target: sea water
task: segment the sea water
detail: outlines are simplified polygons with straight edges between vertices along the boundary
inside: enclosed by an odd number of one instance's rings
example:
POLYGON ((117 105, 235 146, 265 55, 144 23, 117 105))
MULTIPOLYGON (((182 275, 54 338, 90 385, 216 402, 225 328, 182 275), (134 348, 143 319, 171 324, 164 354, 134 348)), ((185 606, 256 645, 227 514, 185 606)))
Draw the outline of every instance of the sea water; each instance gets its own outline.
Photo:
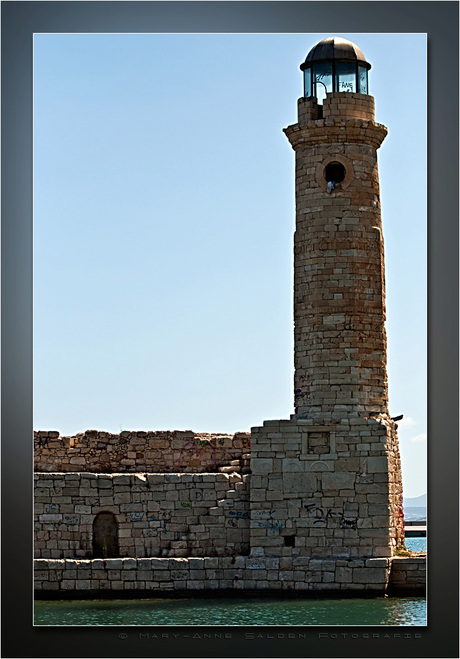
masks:
POLYGON ((408 538, 406 537, 405 541, 405 545, 407 549, 416 552, 426 551, 427 547, 427 541, 426 537, 412 537, 408 538))
POLYGON ((159 598, 128 600, 52 600, 35 602, 35 625, 90 625, 94 626, 123 625, 289 625, 426 625, 426 600, 422 597, 394 597, 318 599, 314 598, 233 597, 229 598, 188 598, 166 599, 159 598))

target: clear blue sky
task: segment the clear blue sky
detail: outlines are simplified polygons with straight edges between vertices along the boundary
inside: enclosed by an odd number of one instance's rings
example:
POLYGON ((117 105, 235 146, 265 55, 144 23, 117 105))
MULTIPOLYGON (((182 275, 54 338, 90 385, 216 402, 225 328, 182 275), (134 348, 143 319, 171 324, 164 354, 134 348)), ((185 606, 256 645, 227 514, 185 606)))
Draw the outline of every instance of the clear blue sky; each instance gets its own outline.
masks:
MULTIPOLYGON (((328 34, 36 35, 34 41, 34 427, 72 434, 91 428, 118 432, 122 429, 188 429, 211 432, 246 431, 267 419, 288 418, 293 411, 293 375, 292 246, 294 226, 294 154, 281 128, 296 122, 296 100, 302 93, 301 63, 312 46, 328 34)), ((369 76, 370 93, 376 98, 376 120, 388 126, 389 134, 378 153, 386 260, 390 414, 406 416, 399 429, 406 497, 426 492, 426 37, 422 34, 343 34, 361 48, 372 67, 369 76)))

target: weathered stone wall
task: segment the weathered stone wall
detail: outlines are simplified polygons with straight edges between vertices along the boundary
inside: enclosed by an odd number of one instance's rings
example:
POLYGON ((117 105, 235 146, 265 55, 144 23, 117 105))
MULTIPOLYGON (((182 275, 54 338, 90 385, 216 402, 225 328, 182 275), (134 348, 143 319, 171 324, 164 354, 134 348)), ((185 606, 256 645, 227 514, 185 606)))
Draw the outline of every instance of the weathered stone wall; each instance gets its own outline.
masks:
POLYGON ((192 474, 135 474, 44 473, 35 475, 34 521, 35 541, 34 545, 36 558, 93 558, 93 530, 97 513, 108 512, 114 515, 118 529, 119 555, 129 557, 168 556, 215 556, 245 554, 249 552, 249 476, 234 473, 192 474))
POLYGON ((266 421, 262 427, 252 429, 251 490, 251 550, 257 548, 266 556, 277 556, 283 547, 291 547, 292 554, 317 558, 391 557, 402 546, 404 537, 399 512, 400 473, 396 459, 389 449, 394 450, 394 423, 387 419, 346 418, 337 423, 319 425, 312 420, 266 421))
POLYGON ((422 594, 426 592, 426 556, 418 557, 394 557, 392 560, 392 566, 389 586, 390 592, 397 594, 401 592, 413 592, 418 594, 422 594))
POLYGON ((216 472, 220 466, 229 465, 232 460, 240 459, 250 448, 250 433, 222 434, 196 433, 189 431, 122 431, 119 435, 95 430, 88 430, 74 436, 61 437, 57 431, 34 431, 35 446, 34 451, 34 467, 36 472, 69 472, 86 471, 96 473, 145 472, 198 472, 216 472))
POLYGON ((53 590, 60 595, 77 591, 86 592, 93 596, 130 591, 133 596, 137 593, 143 595, 182 591, 239 589, 244 590, 308 591, 372 593, 383 594, 388 584, 390 569, 390 561, 384 558, 378 559, 333 560, 323 561, 299 557, 260 558, 239 556, 235 558, 170 558, 86 560, 35 560, 35 587, 38 594, 49 596, 53 590))
POLYGON ((402 471, 398 437, 397 436, 397 423, 390 421, 388 427, 389 431, 386 446, 386 451, 388 458, 388 491, 390 510, 390 536, 392 545, 396 550, 400 548, 404 547, 405 537, 405 533, 404 529, 405 525, 403 502, 403 494, 402 471))

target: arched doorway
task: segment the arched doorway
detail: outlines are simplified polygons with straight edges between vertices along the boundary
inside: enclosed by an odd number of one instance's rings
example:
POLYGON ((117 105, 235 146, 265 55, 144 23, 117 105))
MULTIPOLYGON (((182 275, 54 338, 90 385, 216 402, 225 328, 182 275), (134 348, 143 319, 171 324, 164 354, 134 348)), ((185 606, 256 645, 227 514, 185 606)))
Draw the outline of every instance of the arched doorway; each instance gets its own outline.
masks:
POLYGON ((99 512, 96 516, 93 523, 93 558, 115 558, 119 556, 118 533, 118 523, 114 514, 110 512, 99 512))

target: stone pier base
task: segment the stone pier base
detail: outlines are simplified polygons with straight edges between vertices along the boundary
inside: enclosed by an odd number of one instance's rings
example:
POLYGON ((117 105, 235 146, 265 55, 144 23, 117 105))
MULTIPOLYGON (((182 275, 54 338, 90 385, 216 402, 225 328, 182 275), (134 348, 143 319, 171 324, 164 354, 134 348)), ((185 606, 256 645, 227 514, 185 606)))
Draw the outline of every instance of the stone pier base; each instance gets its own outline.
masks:
POLYGON ((390 595, 397 595, 401 593, 407 593, 417 595, 426 595, 426 556, 419 556, 417 557, 394 557, 392 561, 389 587, 388 591, 390 595))
POLYGON ((421 585, 425 559, 397 559, 379 558, 344 560, 331 559, 246 557, 230 557, 178 558, 128 558, 81 560, 69 559, 35 559, 35 582, 36 596, 40 598, 65 597, 111 597, 120 595, 132 597, 163 596, 203 591, 227 592, 234 594, 238 591, 281 594, 293 591, 303 594, 348 596, 385 595, 392 583, 394 573, 398 594, 403 593, 421 585))

